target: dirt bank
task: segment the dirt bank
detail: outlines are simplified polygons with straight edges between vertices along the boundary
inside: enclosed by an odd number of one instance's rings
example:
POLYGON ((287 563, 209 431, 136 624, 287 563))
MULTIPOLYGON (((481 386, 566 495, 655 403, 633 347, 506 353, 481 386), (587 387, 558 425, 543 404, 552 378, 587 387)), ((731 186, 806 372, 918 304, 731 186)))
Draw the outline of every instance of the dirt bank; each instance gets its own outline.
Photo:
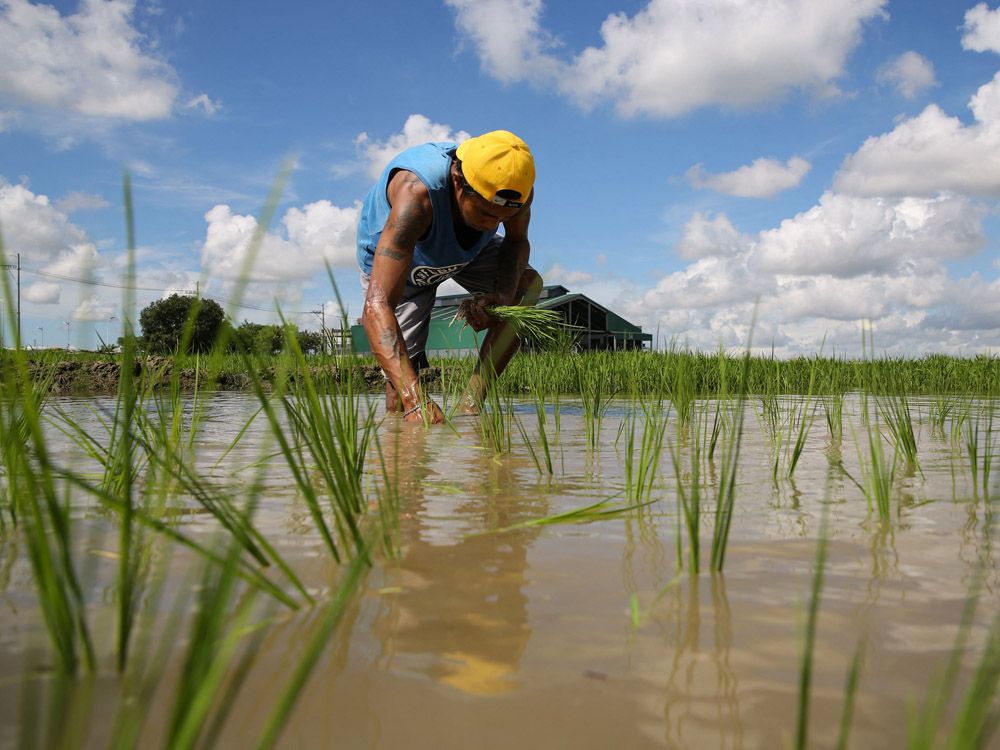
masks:
MULTIPOLYGON (((103 394, 116 392, 121 369, 121 361, 88 361, 66 360, 55 362, 28 360, 29 375, 34 382, 47 384, 48 392, 55 395, 103 394)), ((181 368, 177 375, 181 390, 192 391, 197 387, 210 387, 218 390, 235 391, 251 390, 252 386, 251 376, 245 371, 222 370, 210 384, 203 369, 200 373, 194 368, 181 368)), ((171 359, 163 357, 150 357, 134 360, 133 375, 145 384, 155 387, 168 387, 172 380, 174 365, 171 359)), ((353 375, 368 389, 374 391, 382 389, 384 382, 380 368, 373 363, 353 366, 353 375)), ((310 375, 320 383, 345 380, 348 373, 335 363, 309 368, 310 375)), ((267 389, 272 388, 279 373, 278 368, 271 366, 257 373, 267 389)), ((440 374, 436 367, 421 378, 431 381, 439 380, 440 374)), ((292 371, 286 376, 293 383, 300 375, 292 371)))

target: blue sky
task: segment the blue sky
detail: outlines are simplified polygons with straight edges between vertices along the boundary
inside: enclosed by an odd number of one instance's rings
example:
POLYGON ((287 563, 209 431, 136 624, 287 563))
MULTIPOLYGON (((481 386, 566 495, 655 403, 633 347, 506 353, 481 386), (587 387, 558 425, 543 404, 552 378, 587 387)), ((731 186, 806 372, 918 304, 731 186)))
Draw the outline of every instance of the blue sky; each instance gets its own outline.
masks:
POLYGON ((288 158, 294 166, 235 320, 269 321, 277 303, 302 327, 319 328, 318 309, 338 315, 323 261, 331 263, 350 317, 361 311, 353 248, 358 202, 385 161, 404 146, 508 128, 527 140, 535 155, 538 175, 531 224, 532 263, 547 280, 587 294, 651 332, 704 349, 745 344, 756 309, 755 345, 787 355, 819 351, 859 352, 862 321, 872 324, 878 350, 899 354, 995 352, 1000 346, 1000 12, 995 3, 913 0, 653 0, 649 1, 479 0, 362 3, 175 1, 34 3, 0 0, 0 226, 7 255, 22 253, 23 337, 28 344, 94 346, 100 336, 120 334, 124 276, 123 168, 133 176, 138 251, 138 307, 176 290, 198 289, 227 305, 270 185, 288 158))

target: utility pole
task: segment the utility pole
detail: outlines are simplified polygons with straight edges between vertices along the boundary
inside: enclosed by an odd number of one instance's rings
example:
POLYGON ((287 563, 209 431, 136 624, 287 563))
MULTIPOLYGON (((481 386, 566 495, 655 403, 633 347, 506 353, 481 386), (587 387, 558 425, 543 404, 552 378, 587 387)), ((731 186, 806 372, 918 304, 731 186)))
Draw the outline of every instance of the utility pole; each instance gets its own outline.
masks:
POLYGON ((66 328, 67 341, 66 346, 66 350, 69 351, 70 349, 70 321, 63 321, 66 328))
POLYGON ((325 322, 325 305, 320 305, 318 312, 313 312, 321 317, 321 352, 324 356, 327 352, 327 336, 325 322))
MULTIPOLYGON (((16 341, 15 343, 18 348, 21 344, 21 276, 20 252, 16 256, 16 265, 12 264, 2 264, 2 268, 16 271, 16 283, 17 297, 16 314, 17 320, 16 341)), ((0 340, 2 340, 2 335, 0 335, 0 340)))

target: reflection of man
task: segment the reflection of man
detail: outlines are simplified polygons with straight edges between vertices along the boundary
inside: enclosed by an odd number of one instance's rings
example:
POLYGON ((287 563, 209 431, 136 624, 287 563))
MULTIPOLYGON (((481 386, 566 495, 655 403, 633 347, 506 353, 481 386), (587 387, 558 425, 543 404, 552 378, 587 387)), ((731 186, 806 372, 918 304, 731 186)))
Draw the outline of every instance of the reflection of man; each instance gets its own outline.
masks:
POLYGON ((425 348, 437 285, 451 277, 477 297, 466 318, 475 331, 488 330, 480 351, 480 362, 462 401, 470 411, 478 407, 486 390, 480 366, 499 375, 518 348, 519 341, 506 326, 483 310, 489 305, 534 304, 542 287, 541 277, 527 265, 530 251, 528 231, 535 173, 532 154, 523 140, 506 131, 494 131, 461 143, 429 143, 407 149, 391 161, 366 197, 358 228, 358 257, 365 294, 363 322, 371 347, 386 376, 387 410, 397 410, 401 403, 405 420, 443 422, 442 410, 421 392, 417 372, 426 365, 425 348), (501 223, 504 227, 504 236, 495 233, 501 223))
POLYGON ((399 476, 398 490, 403 503, 399 533, 400 558, 386 583, 398 584, 399 592, 385 598, 387 606, 373 625, 384 655, 391 658, 393 670, 422 673, 442 684, 476 695, 498 694, 517 689, 519 663, 531 637, 525 588, 528 552, 540 527, 528 527, 504 533, 469 534, 476 531, 507 527, 527 518, 546 515, 545 503, 535 493, 518 494, 518 484, 510 468, 499 465, 483 452, 476 452, 460 474, 469 481, 459 495, 443 493, 455 481, 449 472, 435 488, 434 458, 425 455, 428 432, 406 426, 396 434, 383 434, 382 444, 388 476, 399 476), (489 486, 512 490, 506 497, 489 493, 489 486))

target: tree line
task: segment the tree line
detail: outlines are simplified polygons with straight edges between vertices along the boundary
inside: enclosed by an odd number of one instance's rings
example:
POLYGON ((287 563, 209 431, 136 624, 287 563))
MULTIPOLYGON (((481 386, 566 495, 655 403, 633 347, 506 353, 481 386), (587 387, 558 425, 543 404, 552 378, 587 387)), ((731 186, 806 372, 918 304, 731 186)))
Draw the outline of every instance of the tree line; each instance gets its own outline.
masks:
POLYGON ((227 351, 266 355, 280 353, 286 346, 286 327, 293 333, 303 354, 317 354, 324 350, 324 337, 322 333, 299 329, 290 324, 286 326, 260 324, 246 321, 236 327, 226 316, 221 306, 213 299, 174 294, 169 297, 153 302, 141 310, 139 318, 141 336, 136 338, 139 349, 151 354, 176 354, 183 348, 185 354, 204 353, 211 350, 220 336, 225 336, 227 351))

